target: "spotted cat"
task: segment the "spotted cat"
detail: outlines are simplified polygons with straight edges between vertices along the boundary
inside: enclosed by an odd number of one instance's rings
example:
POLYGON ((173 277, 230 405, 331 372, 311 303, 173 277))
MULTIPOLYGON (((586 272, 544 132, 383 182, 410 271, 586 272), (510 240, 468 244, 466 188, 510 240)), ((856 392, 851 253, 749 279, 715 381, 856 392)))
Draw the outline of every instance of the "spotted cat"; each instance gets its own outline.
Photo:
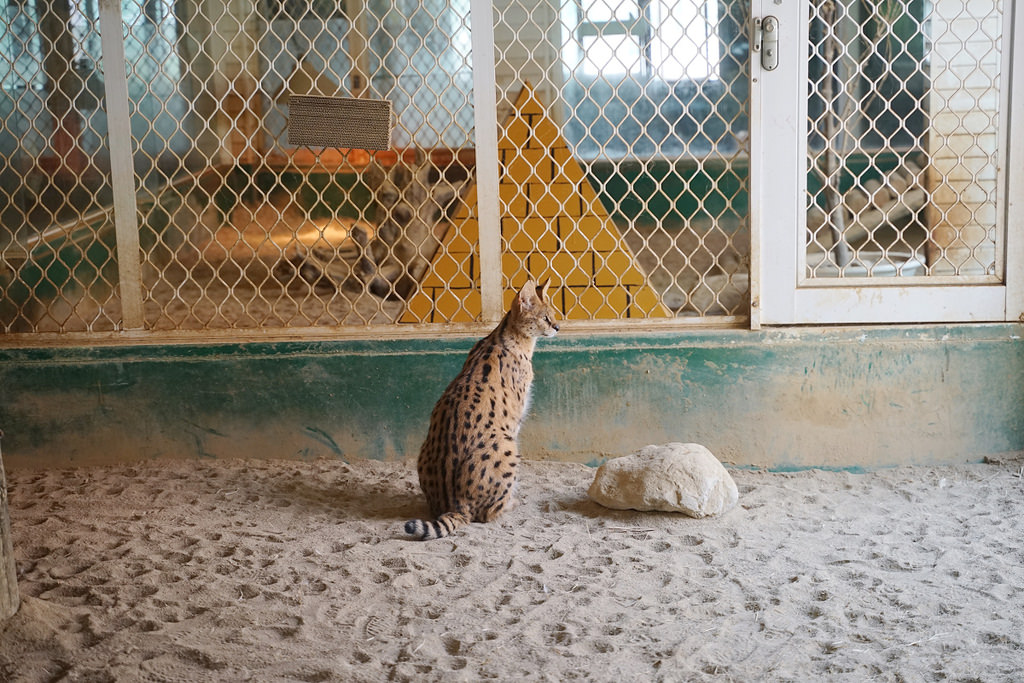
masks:
POLYGON ((531 361, 537 337, 554 336, 559 330, 554 308, 546 301, 547 282, 540 286, 529 280, 516 297, 509 311, 495 329, 472 348, 462 369, 446 389, 432 412, 428 434, 421 448, 418 460, 419 481, 434 520, 411 520, 405 524, 405 532, 422 540, 445 537, 472 521, 489 522, 515 506, 516 470, 520 460, 517 439, 522 420, 528 408, 533 371, 531 361))

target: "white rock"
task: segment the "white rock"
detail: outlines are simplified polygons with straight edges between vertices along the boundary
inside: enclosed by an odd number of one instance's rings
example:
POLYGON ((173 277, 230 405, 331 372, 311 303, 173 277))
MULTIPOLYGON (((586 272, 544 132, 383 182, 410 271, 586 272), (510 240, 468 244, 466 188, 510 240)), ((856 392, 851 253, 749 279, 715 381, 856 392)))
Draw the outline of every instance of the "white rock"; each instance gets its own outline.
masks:
POLYGON ((738 500, 738 490, 731 476, 708 449, 698 444, 671 443, 664 445, 650 445, 633 454, 608 461, 599 468, 588 492, 589 497, 597 503, 613 509, 630 509, 644 511, 675 511, 697 518, 720 514, 733 508, 738 500))

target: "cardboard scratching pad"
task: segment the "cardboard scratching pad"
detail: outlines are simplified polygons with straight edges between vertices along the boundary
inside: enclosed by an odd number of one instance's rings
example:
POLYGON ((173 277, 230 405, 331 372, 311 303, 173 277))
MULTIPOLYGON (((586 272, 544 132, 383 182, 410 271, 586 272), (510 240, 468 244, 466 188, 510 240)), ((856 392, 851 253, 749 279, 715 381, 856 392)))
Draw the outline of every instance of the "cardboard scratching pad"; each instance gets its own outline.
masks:
MULTIPOLYGON (((633 317, 668 317, 668 313, 647 281, 629 248, 614 225, 554 122, 546 114, 528 82, 519 94, 499 142, 501 235, 504 306, 507 310, 519 288, 531 277, 539 281, 550 278, 549 298, 566 319, 613 319, 633 317)), ((479 222, 477 212, 477 192, 475 183, 469 190, 416 294, 410 300, 401 322, 467 322, 481 319, 479 264, 479 222)))
POLYGON ((389 150, 391 145, 392 115, 391 101, 309 95, 290 95, 289 100, 289 114, 287 134, 287 143, 292 146, 329 147, 375 150, 389 150))

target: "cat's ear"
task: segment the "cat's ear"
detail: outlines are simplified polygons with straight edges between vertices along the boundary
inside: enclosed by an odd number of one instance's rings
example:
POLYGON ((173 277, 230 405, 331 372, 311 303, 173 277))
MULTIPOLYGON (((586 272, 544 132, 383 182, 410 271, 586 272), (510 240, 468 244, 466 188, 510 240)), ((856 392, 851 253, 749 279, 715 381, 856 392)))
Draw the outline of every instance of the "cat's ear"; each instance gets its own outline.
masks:
POLYGON ((537 299, 538 295, 538 288, 534 280, 530 279, 524 285, 518 294, 517 299, 521 308, 528 309, 532 307, 537 299))
POLYGON ((540 285, 536 287, 536 295, 540 301, 545 301, 547 297, 547 290, 550 283, 550 278, 546 278, 540 285))

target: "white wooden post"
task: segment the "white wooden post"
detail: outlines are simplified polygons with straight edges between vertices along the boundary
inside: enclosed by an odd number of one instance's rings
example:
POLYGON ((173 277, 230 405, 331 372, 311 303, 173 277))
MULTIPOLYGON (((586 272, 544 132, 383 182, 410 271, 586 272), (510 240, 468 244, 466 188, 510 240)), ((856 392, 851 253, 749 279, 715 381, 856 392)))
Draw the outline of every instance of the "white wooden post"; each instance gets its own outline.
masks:
POLYGON ((99 7, 105 98, 108 120, 111 176, 123 329, 141 329, 144 325, 140 246, 129 104, 121 7, 118 0, 101 0, 99 7))
POLYGON ((501 319, 503 305, 502 292, 501 246, 499 197, 498 128, 496 105, 496 86, 494 44, 494 12, 492 0, 471 0, 470 13, 472 40, 473 93, 479 232, 482 321, 490 324, 501 319))

